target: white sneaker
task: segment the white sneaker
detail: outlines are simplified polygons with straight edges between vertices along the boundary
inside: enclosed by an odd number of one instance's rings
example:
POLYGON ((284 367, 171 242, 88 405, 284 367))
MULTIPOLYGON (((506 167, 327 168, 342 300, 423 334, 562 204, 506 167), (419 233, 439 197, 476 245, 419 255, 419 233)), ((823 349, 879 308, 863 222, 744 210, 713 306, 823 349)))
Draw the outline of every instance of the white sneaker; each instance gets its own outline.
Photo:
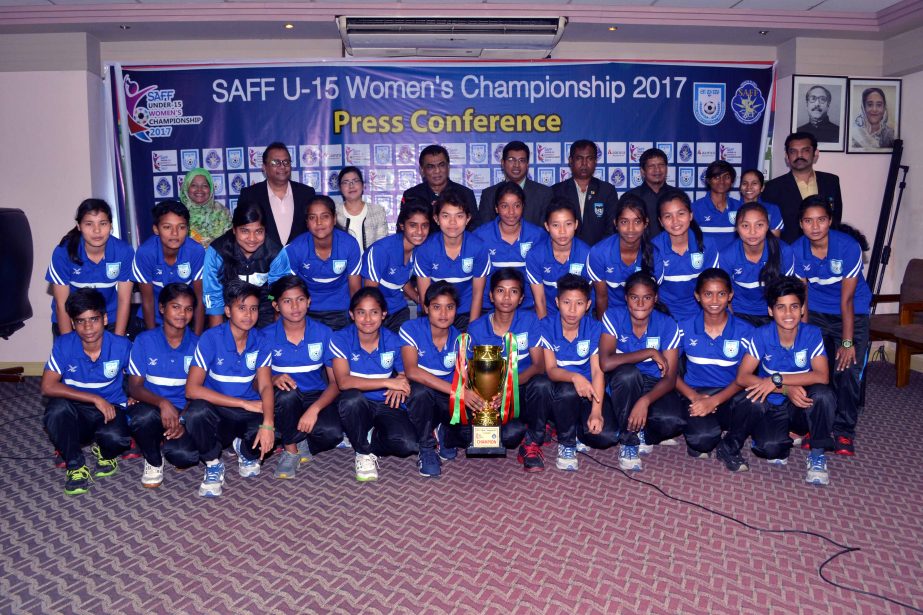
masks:
POLYGON ((245 478, 258 476, 261 471, 260 460, 251 460, 244 457, 241 451, 241 445, 242 443, 240 438, 235 438, 233 442, 233 449, 238 456, 239 472, 240 476, 245 478))
POLYGON ((141 480, 143 488, 157 488, 163 483, 163 465, 159 466, 153 466, 145 460, 144 463, 144 468, 141 480))
POLYGON ((200 496, 209 497, 219 497, 222 493, 222 488, 224 481, 224 474, 225 468, 224 463, 220 461, 212 465, 206 465, 203 481, 200 485, 198 492, 200 496))
POLYGON ((788 458, 776 458, 774 459, 767 459, 767 463, 774 466, 786 466, 788 462, 788 458))
POLYGON ((829 485, 829 473, 827 468, 826 459, 824 454, 812 454, 807 457, 806 463, 807 469, 806 478, 806 482, 810 484, 821 485, 829 485))
POLYGON ((619 455, 619 467, 624 471, 642 471, 642 462, 639 456, 639 446, 623 445, 620 446, 619 455))
POLYGON ((590 453, 592 449, 587 445, 582 442, 578 439, 576 442, 576 451, 579 453, 590 453))
POLYGON ((637 453, 641 455, 650 455, 653 451, 654 445, 650 445, 646 443, 644 430, 643 429, 638 432, 639 444, 637 453))
POLYGON ((557 469, 565 471, 578 471, 578 461, 576 447, 570 447, 559 444, 558 446, 556 464, 557 469))
POLYGON ((343 439, 341 441, 336 447, 338 449, 345 449, 352 448, 351 444, 348 438, 344 435, 343 439))
POLYGON ((361 454, 357 453, 355 456, 355 468, 357 481, 363 482, 374 481, 378 479, 378 465, 377 456, 373 454, 361 454))
POLYGON ((676 446, 679 444, 678 443, 677 439, 673 438, 669 438, 664 440, 659 443, 662 446, 676 446))

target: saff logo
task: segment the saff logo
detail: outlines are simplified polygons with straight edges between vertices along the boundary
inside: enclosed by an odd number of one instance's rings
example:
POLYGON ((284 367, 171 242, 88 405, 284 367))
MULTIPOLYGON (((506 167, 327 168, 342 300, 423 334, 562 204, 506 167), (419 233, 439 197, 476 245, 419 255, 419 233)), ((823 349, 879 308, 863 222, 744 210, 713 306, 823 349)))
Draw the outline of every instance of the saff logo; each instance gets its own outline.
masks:
POLYGON ((752 80, 748 80, 741 83, 732 99, 731 104, 732 111, 736 119, 740 122, 746 125, 754 124, 760 119, 766 106, 766 102, 759 87, 752 80))
POLYGON ((701 125, 712 126, 718 124, 723 118, 725 114, 726 84, 722 83, 694 83, 693 96, 693 111, 696 119, 701 125))

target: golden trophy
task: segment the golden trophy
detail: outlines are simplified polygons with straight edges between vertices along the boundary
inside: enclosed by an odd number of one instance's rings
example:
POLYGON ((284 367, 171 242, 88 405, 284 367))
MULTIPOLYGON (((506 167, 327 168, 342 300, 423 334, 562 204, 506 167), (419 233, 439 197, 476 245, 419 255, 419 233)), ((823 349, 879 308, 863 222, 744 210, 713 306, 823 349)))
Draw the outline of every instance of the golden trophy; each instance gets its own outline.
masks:
POLYGON ((467 456, 478 456, 483 457, 506 456, 506 450, 501 441, 501 417, 497 399, 507 375, 508 366, 501 346, 482 345, 473 347, 472 357, 468 364, 469 386, 487 403, 482 409, 472 412, 471 417, 472 440, 466 451, 467 456))

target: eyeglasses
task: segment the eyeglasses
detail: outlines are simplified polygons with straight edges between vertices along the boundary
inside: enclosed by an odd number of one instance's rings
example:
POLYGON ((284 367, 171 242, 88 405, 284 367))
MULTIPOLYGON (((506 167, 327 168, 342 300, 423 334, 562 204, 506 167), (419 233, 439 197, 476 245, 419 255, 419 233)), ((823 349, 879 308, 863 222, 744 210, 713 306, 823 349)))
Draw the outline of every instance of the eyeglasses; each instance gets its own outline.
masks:
POLYGON ((511 156, 504 159, 506 163, 512 164, 516 163, 523 164, 528 164, 528 158, 522 157, 513 157, 511 156))
POLYGON ((807 97, 807 101, 811 103, 818 102, 822 102, 826 103, 830 100, 825 96, 824 95, 816 96, 812 95, 807 97))
POLYGON ((291 162, 292 161, 288 160, 273 159, 269 161, 270 166, 275 167, 279 167, 281 166, 287 168, 291 167, 291 162))
POLYGON ((345 179, 340 182, 340 186, 353 186, 360 185, 363 183, 361 179, 345 179))

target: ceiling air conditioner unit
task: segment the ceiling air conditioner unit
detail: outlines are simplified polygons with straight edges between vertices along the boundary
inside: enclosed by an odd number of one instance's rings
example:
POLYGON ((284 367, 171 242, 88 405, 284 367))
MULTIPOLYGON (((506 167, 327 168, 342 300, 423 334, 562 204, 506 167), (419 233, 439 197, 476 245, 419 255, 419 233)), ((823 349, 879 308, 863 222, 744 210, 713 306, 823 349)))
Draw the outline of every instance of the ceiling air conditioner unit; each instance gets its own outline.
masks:
POLYGON ((430 18, 422 17, 344 17, 337 17, 338 27, 347 55, 367 57, 449 57, 482 58, 537 59, 546 58, 561 38, 567 21, 565 17, 534 18, 502 17, 481 18, 449 17, 430 18))

